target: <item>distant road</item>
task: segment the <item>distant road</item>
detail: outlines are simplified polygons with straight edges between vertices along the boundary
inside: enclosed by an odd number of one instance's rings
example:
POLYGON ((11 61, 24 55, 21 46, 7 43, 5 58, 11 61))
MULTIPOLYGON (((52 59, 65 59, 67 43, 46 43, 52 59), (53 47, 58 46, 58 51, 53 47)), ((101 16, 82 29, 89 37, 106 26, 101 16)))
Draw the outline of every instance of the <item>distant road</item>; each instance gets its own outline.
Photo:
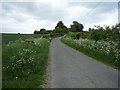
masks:
POLYGON ((91 58, 87 56, 86 56, 79 52, 67 46, 60 41, 60 38, 56 38, 51 42, 50 53, 50 83, 50 88, 118 88, 118 71, 99 62, 94 60, 91 58))

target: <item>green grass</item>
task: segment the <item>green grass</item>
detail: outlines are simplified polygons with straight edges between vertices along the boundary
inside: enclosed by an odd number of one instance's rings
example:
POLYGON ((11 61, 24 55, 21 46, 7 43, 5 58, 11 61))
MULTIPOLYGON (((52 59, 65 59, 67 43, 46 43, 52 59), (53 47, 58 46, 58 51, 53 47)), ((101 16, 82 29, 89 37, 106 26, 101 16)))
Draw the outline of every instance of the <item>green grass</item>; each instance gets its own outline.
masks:
POLYGON ((41 87, 39 86, 43 84, 45 78, 44 76, 46 72, 46 71, 48 56, 50 41, 47 39, 41 38, 39 38, 37 39, 22 40, 16 41, 13 43, 11 43, 3 45, 2 52, 2 64, 3 62, 2 84, 3 88, 36 88, 41 87))
POLYGON ((2 60, 3 70, 2 76, 3 74, 2 82, 3 88, 35 88, 42 87, 40 86, 44 83, 45 77, 47 64, 48 56, 50 41, 56 37, 62 36, 61 35, 61 34, 59 35, 55 33, 56 34, 42 34, 44 35, 36 34, 2 34, 2 58, 3 56, 2 60))
POLYGON ((114 68, 118 68, 118 63, 113 62, 115 61, 115 57, 110 56, 103 53, 98 52, 100 51, 91 50, 86 48, 80 47, 80 45, 74 42, 73 39, 66 39, 65 37, 61 39, 62 42, 67 45, 70 46, 70 47, 75 49, 88 56, 94 58, 94 59, 103 63, 114 68))
POLYGON ((41 35, 39 34, 2 34, 2 43, 5 44, 9 42, 10 41, 15 41, 21 39, 19 38, 24 39, 30 38, 34 37, 32 38, 41 37, 41 35))

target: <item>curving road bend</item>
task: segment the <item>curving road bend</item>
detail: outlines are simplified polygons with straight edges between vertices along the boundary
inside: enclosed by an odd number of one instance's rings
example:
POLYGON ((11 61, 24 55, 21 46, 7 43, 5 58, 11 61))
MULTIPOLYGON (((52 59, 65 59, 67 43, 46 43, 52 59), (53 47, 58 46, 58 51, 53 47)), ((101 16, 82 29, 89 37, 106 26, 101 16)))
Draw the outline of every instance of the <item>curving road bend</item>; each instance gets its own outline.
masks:
POLYGON ((50 78, 49 83, 50 84, 49 88, 118 88, 118 72, 117 70, 105 65, 101 63, 96 61, 89 57, 84 55, 81 53, 67 46, 60 41, 61 37, 57 38, 56 38, 51 42, 50 53, 50 58, 49 63, 50 61, 49 69, 50 67, 49 74, 50 78))

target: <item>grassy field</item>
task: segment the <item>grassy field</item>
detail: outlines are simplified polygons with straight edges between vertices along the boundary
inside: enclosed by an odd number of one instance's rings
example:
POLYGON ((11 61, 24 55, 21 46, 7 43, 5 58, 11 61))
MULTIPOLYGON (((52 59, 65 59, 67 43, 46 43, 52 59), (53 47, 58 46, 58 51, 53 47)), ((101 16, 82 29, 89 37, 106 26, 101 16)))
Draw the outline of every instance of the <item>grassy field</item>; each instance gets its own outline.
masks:
POLYGON ((40 37, 42 36, 39 34, 2 34, 2 43, 5 44, 9 42, 9 41, 13 41, 21 39, 33 38, 40 37))
MULTIPOLYGON (((47 62, 49 49, 50 42, 49 40, 44 38, 40 38, 34 39, 35 38, 29 39, 18 40, 17 39, 22 37, 23 39, 23 37, 27 38, 32 36, 30 35, 3 35, 3 42, 7 42, 12 40, 16 40, 18 41, 14 41, 14 43, 10 43, 3 45, 2 50, 2 63, 3 67, 2 80, 2 87, 5 88, 35 88, 42 87, 39 85, 42 85, 45 78, 44 76, 46 71, 47 62)), ((35 36, 37 36, 36 34, 35 36)))
POLYGON ((85 39, 81 39, 77 40, 73 39, 69 36, 65 36, 65 37, 61 39, 62 42, 75 49, 85 54, 86 55, 91 57, 94 58, 94 59, 99 61, 107 65, 111 66, 115 68, 118 68, 119 64, 118 66, 119 56, 119 49, 116 48, 116 45, 118 44, 111 42, 113 43, 103 41, 97 42, 91 40, 85 39))

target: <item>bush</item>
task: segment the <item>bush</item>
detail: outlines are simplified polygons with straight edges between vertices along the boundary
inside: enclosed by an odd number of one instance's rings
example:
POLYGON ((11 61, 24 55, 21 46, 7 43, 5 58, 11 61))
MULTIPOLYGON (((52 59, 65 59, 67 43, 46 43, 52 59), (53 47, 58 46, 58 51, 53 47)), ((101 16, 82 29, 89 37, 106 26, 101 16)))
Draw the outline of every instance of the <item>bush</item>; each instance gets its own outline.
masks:
POLYGON ((120 29, 120 24, 116 24, 116 25, 111 27, 107 26, 103 27, 97 26, 96 29, 92 28, 93 29, 89 28, 89 33, 90 33, 88 37, 88 38, 96 41, 96 42, 102 40, 107 40, 112 41, 110 40, 115 41, 120 41, 120 31, 119 27, 120 29))
POLYGON ((74 39, 78 39, 83 38, 83 39, 87 38, 89 33, 84 31, 82 32, 69 32, 68 35, 74 39))

